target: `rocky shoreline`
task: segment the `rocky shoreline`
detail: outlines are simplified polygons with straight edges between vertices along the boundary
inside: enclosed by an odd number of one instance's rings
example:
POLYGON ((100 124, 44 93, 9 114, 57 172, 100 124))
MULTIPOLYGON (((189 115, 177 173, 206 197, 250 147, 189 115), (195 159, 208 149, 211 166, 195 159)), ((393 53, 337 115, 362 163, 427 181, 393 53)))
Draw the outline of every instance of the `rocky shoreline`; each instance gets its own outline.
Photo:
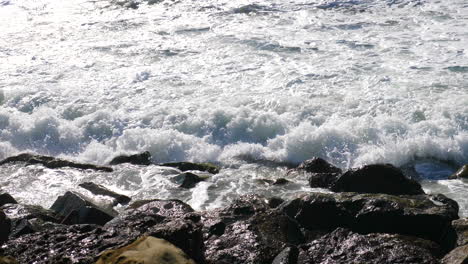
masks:
MULTIPOLYGON (((131 197, 116 193, 103 186, 88 182, 79 183, 84 188, 96 195, 108 196, 125 208, 120 214, 111 208, 102 208, 77 191, 67 192, 58 198, 50 209, 19 203, 7 193, 0 192, 0 225, 0 263, 98 263, 171 263, 226 264, 241 263, 264 264, 341 263, 436 263, 449 264, 468 263, 468 219, 458 219, 458 203, 440 194, 425 194, 418 182, 405 176, 401 170, 389 164, 375 164, 343 171, 319 158, 312 158, 291 169, 284 177, 271 184, 286 184, 290 174, 302 174, 309 179, 310 186, 330 189, 330 193, 307 193, 290 200, 256 195, 241 196, 227 207, 208 211, 195 211, 188 205, 178 200, 158 200, 131 201, 131 197)), ((1 161, 0 165, 9 163, 40 164, 49 168, 68 167, 112 172, 112 167, 77 163, 45 156, 22 154, 1 161)), ((220 169, 213 164, 181 162, 160 164, 180 169, 180 188, 191 188, 206 179, 195 172, 218 173, 220 169)), ((128 163, 140 165, 151 165, 151 156, 147 151, 136 155, 115 157, 109 165, 128 163)), ((466 177, 468 168, 465 164, 453 177, 466 177)))

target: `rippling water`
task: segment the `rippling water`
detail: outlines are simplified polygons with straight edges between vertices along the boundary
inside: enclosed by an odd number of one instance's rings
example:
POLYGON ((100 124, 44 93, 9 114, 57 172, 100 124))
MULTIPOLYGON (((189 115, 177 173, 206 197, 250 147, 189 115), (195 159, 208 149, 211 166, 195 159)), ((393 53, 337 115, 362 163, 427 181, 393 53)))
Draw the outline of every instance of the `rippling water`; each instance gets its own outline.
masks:
POLYGON ((313 156, 320 156, 343 168, 378 162, 386 162, 407 168, 424 178, 423 184, 427 192, 442 192, 456 199, 468 215, 467 182, 444 179, 458 167, 468 162, 468 21, 468 5, 465 0, 442 1, 378 0, 346 1, 304 0, 232 1, 222 0, 116 1, 0 0, 0 159, 22 152, 34 152, 87 162, 104 164, 117 154, 128 154, 149 150, 155 162, 176 161, 213 161, 225 167, 222 173, 190 190, 179 190, 170 178, 178 172, 160 167, 116 166, 116 172, 109 174, 15 166, 2 167, 0 187, 26 202, 50 205, 57 195, 85 180, 92 180, 137 198, 180 198, 198 209, 220 206, 240 194, 253 192, 288 197, 309 189, 305 177, 298 176, 293 184, 282 187, 269 187, 257 182, 259 178, 285 177, 285 169, 249 162, 255 160, 297 163, 313 156))

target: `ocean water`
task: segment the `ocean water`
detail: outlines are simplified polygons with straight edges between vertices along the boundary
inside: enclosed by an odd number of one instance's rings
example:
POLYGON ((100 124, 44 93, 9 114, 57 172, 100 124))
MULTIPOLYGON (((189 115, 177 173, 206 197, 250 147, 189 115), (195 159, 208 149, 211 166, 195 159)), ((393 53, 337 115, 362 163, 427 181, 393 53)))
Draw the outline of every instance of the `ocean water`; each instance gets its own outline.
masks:
MULTIPOLYGON (((0 159, 23 152, 38 153, 90 163, 105 164, 116 155, 150 151, 154 162, 182 161, 213 162, 223 167, 221 172, 190 190, 180 190, 173 178, 178 172, 173 169, 155 166, 118 165, 113 173, 84 172, 71 169, 56 170, 35 166, 8 165, 0 168, 0 187, 24 202, 50 206, 59 194, 78 188, 77 183, 90 180, 137 199, 160 198, 177 198, 187 202, 196 209, 206 209, 222 206, 241 194, 257 193, 288 198, 310 190, 305 175, 295 175, 287 186, 269 186, 258 180, 286 177, 286 168, 271 164, 298 163, 313 156, 319 156, 344 169, 379 162, 391 163, 420 178, 426 191, 444 193, 460 202, 462 215, 468 215, 468 182, 445 179, 468 159, 468 3, 464 0, 441 1, 437 0, 267 0, 261 1, 195 0, 0 0, 0 159)), ((94 198, 104 204, 106 199, 94 198)))

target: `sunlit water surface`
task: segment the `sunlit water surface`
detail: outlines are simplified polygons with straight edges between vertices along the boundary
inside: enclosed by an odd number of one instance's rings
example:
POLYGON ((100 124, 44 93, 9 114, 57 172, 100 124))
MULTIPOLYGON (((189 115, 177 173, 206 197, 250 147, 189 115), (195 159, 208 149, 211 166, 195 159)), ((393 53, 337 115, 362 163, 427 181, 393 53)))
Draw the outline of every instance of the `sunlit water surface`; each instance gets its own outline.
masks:
POLYGON ((82 172, 71 169, 52 170, 38 166, 4 165, 0 170, 0 187, 24 202, 50 206, 57 196, 85 181, 100 183, 134 198, 179 198, 198 209, 216 208, 245 193, 257 193, 288 198, 311 190, 304 175, 293 176, 291 185, 269 187, 257 179, 286 177, 286 169, 249 162, 255 160, 298 163, 313 156, 320 156, 344 169, 370 163, 385 162, 408 168, 423 178, 423 186, 427 192, 442 192, 459 201, 463 214, 468 215, 467 181, 445 179, 458 167, 468 162, 468 7, 466 0, 441 1, 433 0, 368 0, 348 1, 302 0, 234 1, 223 0, 137 1, 138 9, 127 8, 131 2, 117 1, 0 0, 0 159, 22 152, 32 152, 105 165, 114 155, 150 151, 154 162, 179 161, 212 161, 224 167, 221 173, 189 190, 179 188, 173 178, 178 172, 165 167, 123 165, 115 166, 113 173, 82 172))

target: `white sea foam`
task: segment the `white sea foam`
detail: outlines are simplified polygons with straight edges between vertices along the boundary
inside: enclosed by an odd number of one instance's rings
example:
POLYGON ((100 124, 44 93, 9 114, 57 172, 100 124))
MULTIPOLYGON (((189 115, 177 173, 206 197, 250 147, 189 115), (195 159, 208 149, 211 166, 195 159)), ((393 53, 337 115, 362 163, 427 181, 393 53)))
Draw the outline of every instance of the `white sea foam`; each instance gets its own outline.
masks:
MULTIPOLYGON (((181 192, 180 197, 200 208, 223 204, 235 194, 253 192, 257 189, 254 179, 265 176, 280 177, 282 172, 260 170, 253 176, 247 163, 262 160, 297 163, 314 156, 320 156, 343 168, 378 162, 388 162, 399 166, 443 162, 453 169, 468 162, 468 77, 466 23, 468 8, 463 0, 446 2, 401 0, 337 1, 244 1, 210 0, 151 3, 140 1, 139 9, 128 9, 109 1, 10 1, 0 3, 0 159, 22 152, 34 152, 105 165, 115 155, 150 151, 154 162, 179 161, 213 161, 233 169, 200 186, 200 198, 190 191, 181 192)), ((113 183, 102 174, 95 175, 97 180, 141 198, 151 196, 156 188, 158 197, 177 196, 174 185, 159 171, 125 168, 112 174, 120 183, 113 183)), ((464 193, 463 188, 439 188, 447 192, 464 193)), ((88 176, 73 175, 70 186, 88 176)), ((281 189, 280 195, 290 192, 281 189)))

